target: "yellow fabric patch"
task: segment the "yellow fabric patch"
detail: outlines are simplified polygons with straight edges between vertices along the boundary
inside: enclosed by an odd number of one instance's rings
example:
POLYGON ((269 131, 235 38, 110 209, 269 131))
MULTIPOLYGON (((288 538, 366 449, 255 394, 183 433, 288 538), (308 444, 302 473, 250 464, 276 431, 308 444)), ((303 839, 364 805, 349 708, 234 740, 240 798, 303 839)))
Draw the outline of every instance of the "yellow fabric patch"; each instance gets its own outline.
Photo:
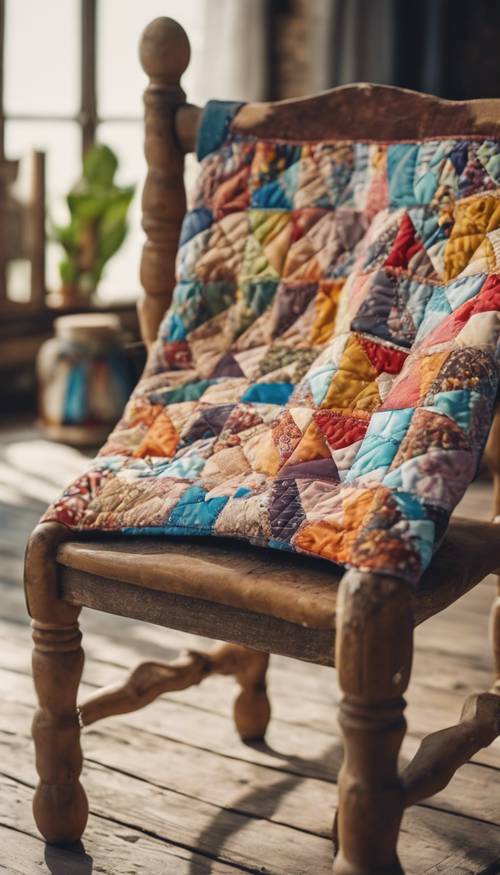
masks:
POLYGON ((355 335, 349 338, 344 350, 339 367, 321 404, 321 408, 331 408, 371 411, 376 409, 380 404, 381 400, 376 379, 377 373, 355 335))
POLYGON ((495 230, 500 227, 500 199, 489 195, 467 199, 457 204, 455 208, 455 222, 448 242, 444 252, 444 280, 447 281, 459 275, 467 265, 480 245, 487 232, 495 230))
POLYGON ((261 431, 253 432, 251 437, 244 443, 243 450, 245 455, 254 471, 272 475, 276 474, 282 463, 281 457, 273 439, 272 429, 268 428, 264 433, 261 431))
POLYGON ((331 453, 329 449, 324 435, 319 428, 313 419, 310 423, 292 454, 288 457, 287 466, 304 462, 316 460, 324 458, 331 458, 331 453))
POLYGON ((446 351, 425 356, 420 360, 420 392, 422 398, 426 395, 440 370, 449 356, 451 351, 447 350, 446 351))
POLYGON ((340 296, 345 280, 330 281, 324 280, 320 282, 315 302, 315 309, 316 313, 309 340, 313 344, 324 344, 329 340, 334 330, 340 296))

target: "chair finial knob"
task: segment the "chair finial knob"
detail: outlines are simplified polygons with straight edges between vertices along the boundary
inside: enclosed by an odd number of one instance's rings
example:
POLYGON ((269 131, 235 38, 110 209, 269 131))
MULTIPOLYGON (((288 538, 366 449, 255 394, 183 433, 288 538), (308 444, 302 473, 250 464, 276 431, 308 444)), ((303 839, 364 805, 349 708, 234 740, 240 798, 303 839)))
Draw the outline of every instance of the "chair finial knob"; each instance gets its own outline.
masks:
POLYGON ((190 45, 188 37, 182 26, 173 19, 166 17, 157 17, 145 29, 142 35, 139 48, 140 61, 145 72, 150 78, 162 79, 171 84, 178 84, 182 75, 188 66, 190 58, 190 45))

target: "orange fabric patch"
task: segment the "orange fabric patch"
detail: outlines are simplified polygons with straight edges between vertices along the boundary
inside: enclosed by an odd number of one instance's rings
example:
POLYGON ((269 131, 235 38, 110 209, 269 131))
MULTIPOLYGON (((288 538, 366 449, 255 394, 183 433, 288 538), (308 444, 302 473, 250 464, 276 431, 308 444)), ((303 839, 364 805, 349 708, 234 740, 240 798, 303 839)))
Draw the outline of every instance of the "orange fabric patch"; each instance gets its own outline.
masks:
POLYGON ((331 453, 328 447, 326 438, 316 422, 313 420, 309 424, 300 441, 294 450, 288 458, 287 463, 289 466, 303 462, 326 458, 331 458, 331 453))
POLYGON ((170 457, 174 455, 179 441, 179 435, 169 416, 163 409, 152 424, 144 438, 137 449, 133 452, 133 457, 144 457, 149 455, 154 456, 170 457))
POLYGON ((324 520, 305 525, 299 529, 293 540, 294 546, 307 552, 315 553, 340 564, 346 564, 350 561, 350 557, 354 543, 359 535, 359 529, 367 515, 370 511, 377 493, 372 490, 365 490, 364 492, 358 493, 345 501, 343 506, 344 516, 341 526, 324 520))

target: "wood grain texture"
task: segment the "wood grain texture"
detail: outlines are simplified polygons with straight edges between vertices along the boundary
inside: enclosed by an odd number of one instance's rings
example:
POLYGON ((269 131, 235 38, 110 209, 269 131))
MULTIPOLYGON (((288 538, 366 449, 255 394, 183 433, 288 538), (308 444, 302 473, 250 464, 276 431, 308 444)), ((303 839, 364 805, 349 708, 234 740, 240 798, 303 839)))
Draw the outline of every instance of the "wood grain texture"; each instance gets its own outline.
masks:
POLYGON ((155 340, 160 322, 169 305, 175 282, 175 262, 181 226, 186 209, 186 202, 183 175, 184 162, 183 154, 176 137, 174 120, 176 111, 185 101, 185 94, 180 85, 180 79, 189 62, 190 48, 186 33, 178 23, 168 18, 159 18, 150 23, 142 35, 140 46, 141 64, 150 81, 144 94, 145 114, 145 154, 148 170, 142 197, 143 226, 146 236, 141 263, 140 274, 145 296, 139 304, 139 317, 142 335, 147 345, 155 340))
MULTIPOLYGON (((453 137, 498 137, 500 133, 500 99, 482 99, 463 101, 452 101, 398 87, 365 83, 354 83, 329 90, 317 95, 272 102, 248 102, 237 113, 231 126, 234 131, 264 140, 268 139, 287 140, 298 142, 338 140, 376 141, 380 142, 453 137)), ((195 150, 202 108, 190 105, 179 108, 175 124, 178 139, 185 154, 195 150)))
POLYGON ((451 727, 429 735, 424 738, 415 756, 406 768, 401 776, 405 790, 405 802, 407 806, 433 795, 445 788, 459 767, 468 762, 481 748, 489 746, 500 733, 500 696, 489 693, 470 696, 465 703, 459 723, 451 727))
POLYGON ((61 593, 64 600, 73 605, 83 606, 183 631, 249 647, 265 652, 278 654, 321 664, 333 664, 333 630, 322 630, 312 629, 249 610, 240 610, 221 604, 123 583, 62 567, 61 574, 61 593))
MULTIPOLYGON (((500 407, 498 405, 485 450, 485 458, 493 479, 493 518, 499 529, 499 541, 500 539, 500 407)), ((491 607, 489 624, 490 638, 493 653, 495 676, 495 689, 500 696, 500 574, 496 580, 496 594, 491 607)))
POLYGON ((32 732, 36 753, 36 767, 40 779, 33 800, 33 812, 37 826, 48 842, 64 845, 79 841, 84 831, 88 816, 88 802, 79 778, 83 763, 83 757, 80 745, 80 731, 76 710, 76 698, 83 668, 84 655, 80 645, 81 636, 77 622, 69 626, 38 622, 35 618, 32 625, 34 646, 32 663, 33 679, 39 706, 33 718, 32 732))
POLYGON ((298 141, 352 140, 367 141, 399 141, 443 137, 498 136, 500 132, 500 99, 453 101, 396 87, 366 83, 357 83, 338 87, 315 96, 272 103, 249 103, 240 109, 233 122, 233 130, 263 138, 298 141))
MULTIPOLYGON (((83 664, 77 620, 81 605, 227 641, 209 669, 234 674, 240 685, 235 714, 239 734, 245 739, 262 736, 270 716, 265 684, 269 651, 330 665, 333 660, 334 627, 337 622, 336 658, 342 692, 340 723, 345 743, 345 760, 340 774, 338 827, 339 851, 334 864, 335 875, 399 875, 398 836, 407 794, 398 769, 398 755, 405 738, 404 699, 410 673, 414 624, 449 605, 490 572, 500 570, 500 544, 495 526, 467 521, 454 525, 413 600, 407 586, 391 578, 349 571, 340 581, 335 569, 295 557, 256 555, 246 547, 171 542, 159 546, 139 539, 122 545, 119 540, 62 544, 71 536, 59 526, 39 526, 30 543, 25 581, 35 636, 34 677, 40 706, 33 724, 40 784, 35 797, 35 815, 42 833, 51 841, 66 842, 80 837, 87 815, 87 802, 78 780, 82 763, 75 698, 83 664), (262 651, 248 662, 234 644, 262 651)), ((182 153, 192 146, 200 118, 196 108, 186 108, 180 78, 189 61, 189 44, 182 27, 162 17, 147 27, 141 42, 141 60, 149 81, 145 96, 145 149, 148 171, 143 197, 143 224, 147 237, 141 265, 141 278, 146 295, 139 309, 145 343, 151 344, 173 293, 175 256, 185 207, 182 153)), ((444 136, 497 136, 500 132, 500 101, 453 103, 382 86, 359 85, 342 88, 303 101, 245 105, 234 118, 233 129, 263 138, 304 141, 333 139, 396 140, 444 136)), ((94 707, 112 713, 151 701, 151 695, 201 679, 210 656, 194 657, 178 671, 157 663, 132 675, 126 683, 93 696, 94 707)), ((298 837, 288 828, 279 830, 266 826, 268 844, 281 853, 275 872, 306 872, 310 857, 328 851, 323 839, 298 837)), ((235 843, 235 865, 247 872, 269 869, 270 853, 260 821, 254 828, 254 853, 235 843)), ((448 761, 437 744, 438 779, 431 787, 437 789, 474 746, 456 729, 445 737, 458 748, 448 761)), ((134 789, 142 811, 159 831, 158 802, 180 802, 149 786, 134 789)), ((200 805, 197 846, 209 857, 217 830, 200 805)), ((115 795, 127 800, 127 812, 134 810, 135 798, 126 796, 128 776, 114 774, 115 795)), ((192 801, 176 810, 178 843, 184 846, 182 815, 194 817, 192 801)), ((236 811, 231 828, 238 833, 242 814, 236 811)), ((465 719, 476 733, 477 718, 465 719)), ((83 706, 82 715, 92 715, 90 704, 83 706)), ((498 612, 492 625, 497 642, 498 612)), ((217 848, 224 845, 224 827, 217 848)))
POLYGON ((192 650, 171 663, 143 662, 122 681, 99 690, 85 700, 78 710, 81 725, 87 726, 105 717, 135 711, 152 702, 162 693, 187 689, 213 674, 234 675, 240 687, 240 691, 234 703, 234 713, 236 728, 243 741, 263 740, 271 712, 266 690, 266 674, 269 661, 269 655, 239 645, 223 644, 208 652, 192 650))
MULTIPOLYGON (((103 538, 97 541, 87 534, 85 539, 62 543, 57 552, 57 561, 66 568, 152 590, 197 598, 236 609, 263 614, 311 629, 330 630, 334 628, 337 594, 342 570, 327 561, 260 548, 227 539, 137 538, 103 538)), ((450 605, 491 572, 500 567, 500 541, 498 529, 491 523, 468 519, 454 518, 442 546, 412 597, 416 625, 450 605)))
POLYGON ((404 789, 398 774, 398 755, 406 730, 404 693, 409 683, 412 658, 413 620, 409 587, 403 582, 377 575, 350 571, 344 577, 340 586, 337 622, 336 660, 339 683, 344 694, 340 706, 339 722, 344 736, 345 756, 339 777, 338 850, 333 869, 334 875, 399 875, 403 872, 397 853, 397 842, 404 809, 404 789))
MULTIPOLYGON (((297 829, 294 866, 287 872, 330 873, 329 833, 336 796, 335 780, 341 754, 336 725, 335 673, 329 669, 276 657, 271 661, 270 680, 274 711, 266 747, 242 745, 233 729, 230 708, 231 679, 215 678, 207 685, 163 697, 148 709, 97 724, 84 733, 87 766, 83 776, 93 810, 85 835, 85 849, 74 854, 50 848, 48 860, 71 874, 70 865, 85 866, 85 852, 94 858, 94 871, 145 874, 167 870, 188 872, 191 857, 194 873, 218 866, 237 872, 239 854, 266 866, 269 873, 283 872, 282 844, 297 829), (183 842, 185 860, 175 859, 176 840, 183 842), (185 795, 196 817, 184 812, 185 795), (198 800, 206 802, 204 827, 198 800), (276 824, 272 842, 266 822, 276 824), (322 842, 307 841, 310 834, 322 837, 322 842), (155 829, 155 839, 142 830, 155 829), (280 831, 285 823, 293 831, 280 831), (141 794, 132 805, 137 788, 141 794)), ((445 791, 405 813, 399 853, 408 875, 434 871, 454 875, 459 871, 477 875, 496 862, 500 831, 492 823, 498 816, 498 771, 500 747, 496 744, 478 757, 490 766, 471 764, 463 767, 445 791)), ((409 731, 402 745, 403 762, 412 758, 420 733, 452 723, 459 714, 462 689, 483 689, 489 682, 489 663, 484 633, 490 584, 480 584, 462 601, 418 628, 416 661, 408 694, 409 731)), ((33 694, 29 672, 29 635, 25 625, 3 621, 0 626, 3 643, 0 665, 13 670, 0 672, 0 732, 2 771, 30 785, 0 783, 0 803, 13 826, 29 828, 31 837, 16 831, 16 845, 2 845, 2 859, 9 872, 30 873, 31 859, 43 859, 43 845, 35 840, 36 830, 29 811, 34 758, 26 735, 33 709, 33 694)), ((174 657, 178 648, 199 644, 193 636, 89 611, 85 618, 86 664, 82 692, 85 697, 100 684, 113 682, 140 658, 174 657)), ((8 617, 9 600, 2 594, 0 614, 8 617)))

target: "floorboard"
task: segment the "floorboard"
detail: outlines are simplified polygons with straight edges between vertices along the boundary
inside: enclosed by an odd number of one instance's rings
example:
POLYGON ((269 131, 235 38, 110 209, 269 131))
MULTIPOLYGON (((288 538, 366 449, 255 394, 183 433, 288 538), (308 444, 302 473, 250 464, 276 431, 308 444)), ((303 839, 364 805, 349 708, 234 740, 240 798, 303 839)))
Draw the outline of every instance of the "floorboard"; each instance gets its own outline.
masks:
MULTIPOLYGON (((168 694, 141 712, 110 719, 84 732, 85 780, 92 811, 83 845, 69 851, 45 847, 32 822, 30 803, 35 774, 29 730, 35 704, 30 675, 30 636, 21 585, 22 559, 26 537, 48 502, 87 462, 79 452, 44 441, 30 428, 0 433, 0 788, 0 874, 116 875, 196 875, 246 872, 273 875, 325 875, 331 871, 330 832, 342 749, 335 718, 339 695, 334 670, 276 657, 271 662, 270 683, 273 717, 265 745, 243 745, 234 731, 230 710, 235 688, 232 679, 218 677, 185 692, 168 694)), ((399 850, 407 875, 493 875, 500 872, 500 745, 498 741, 461 769, 445 791, 408 811, 404 819, 399 850)), ((402 762, 411 758, 423 734, 456 722, 467 693, 488 688, 491 678, 491 660, 487 638, 487 617, 493 594, 492 579, 486 580, 454 606, 417 628, 414 670, 408 697, 409 730, 402 749, 402 762)), ((82 619, 86 657, 82 694, 112 681, 141 658, 167 659, 200 641, 192 636, 88 611, 82 619)), ((489 484, 481 480, 470 487, 459 513, 488 518, 490 497, 489 484)))

